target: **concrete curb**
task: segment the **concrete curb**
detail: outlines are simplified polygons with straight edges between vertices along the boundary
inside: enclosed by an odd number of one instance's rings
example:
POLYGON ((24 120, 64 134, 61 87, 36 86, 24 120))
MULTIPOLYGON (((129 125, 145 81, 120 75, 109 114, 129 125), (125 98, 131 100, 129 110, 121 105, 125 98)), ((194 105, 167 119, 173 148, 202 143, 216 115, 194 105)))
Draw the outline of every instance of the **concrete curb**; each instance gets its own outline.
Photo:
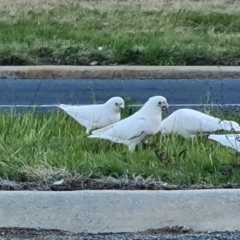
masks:
POLYGON ((231 231, 240 230, 240 190, 231 190, 224 189, 220 190, 197 190, 175 191, 119 191, 111 190, 93 191, 53 192, 47 192, 1 191, 0 196, 0 227, 15 227, 30 228, 59 229, 78 233, 85 232, 91 233, 128 232, 144 231, 148 229, 157 229, 169 226, 169 227, 178 225, 189 227, 196 231, 231 231))
POLYGON ((240 66, 221 66, 223 67, 215 66, 2 66, 0 69, 0 79, 53 79, 57 78, 66 79, 112 79, 117 78, 121 79, 142 78, 176 79, 196 79, 194 78, 203 79, 209 79, 213 78, 217 79, 226 78, 240 78, 240 66))

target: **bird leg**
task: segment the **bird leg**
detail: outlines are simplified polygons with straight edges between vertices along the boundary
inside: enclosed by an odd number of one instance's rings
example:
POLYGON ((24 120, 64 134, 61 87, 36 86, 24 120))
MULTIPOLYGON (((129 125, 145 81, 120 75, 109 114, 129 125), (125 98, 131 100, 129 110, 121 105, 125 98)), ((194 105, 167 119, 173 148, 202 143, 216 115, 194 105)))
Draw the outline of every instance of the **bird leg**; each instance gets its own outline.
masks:
MULTIPOLYGON (((130 152, 133 152, 134 151, 136 147, 136 145, 134 144, 130 145, 129 144, 128 148, 130 152)), ((138 149, 139 148, 136 149, 137 151, 138 149)))
POLYGON ((89 135, 90 129, 88 128, 86 128, 86 134, 89 135))

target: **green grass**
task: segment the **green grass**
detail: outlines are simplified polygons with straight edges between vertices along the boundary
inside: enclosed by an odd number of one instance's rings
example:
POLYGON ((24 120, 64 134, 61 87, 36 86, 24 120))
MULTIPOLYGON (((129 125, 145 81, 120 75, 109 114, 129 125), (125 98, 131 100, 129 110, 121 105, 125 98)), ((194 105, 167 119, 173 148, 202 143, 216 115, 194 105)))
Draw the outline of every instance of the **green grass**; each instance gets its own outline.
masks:
MULTIPOLYGON (((91 175, 91 178, 100 178, 110 176, 117 177, 126 176, 130 178, 135 175, 145 178, 151 177, 156 180, 160 180, 173 184, 189 185, 196 184, 212 184, 216 185, 224 183, 235 183, 240 181, 240 170, 223 164, 233 164, 236 160, 234 151, 209 140, 205 137, 201 136, 193 141, 184 139, 176 136, 159 137, 155 136, 150 140, 156 142, 159 147, 171 161, 167 164, 164 158, 159 160, 152 149, 141 149, 141 145, 138 151, 132 153, 128 151, 127 147, 123 145, 113 145, 108 141, 93 139, 88 139, 83 128, 74 120, 62 111, 57 111, 49 113, 37 113, 31 112, 19 115, 15 112, 0 114, 0 178, 21 181, 51 181, 70 176, 85 175, 91 175), (188 150, 183 154, 179 153, 186 148, 188 150)), ((226 117, 240 122, 240 116, 232 113, 226 117)), ((129 109, 124 113, 128 114, 129 109)))
POLYGON ((0 12, 0 65, 40 65, 44 64, 69 65, 89 65, 95 61, 100 65, 118 64, 171 65, 239 65, 240 53, 239 49, 240 43, 240 1, 230 3, 226 0, 201 1, 181 0, 152 0, 146 1, 140 0, 110 1, 50 0, 35 0, 29 1, 17 0, 0 0, 1 7, 0 12), (104 47, 101 52, 98 47, 104 47))

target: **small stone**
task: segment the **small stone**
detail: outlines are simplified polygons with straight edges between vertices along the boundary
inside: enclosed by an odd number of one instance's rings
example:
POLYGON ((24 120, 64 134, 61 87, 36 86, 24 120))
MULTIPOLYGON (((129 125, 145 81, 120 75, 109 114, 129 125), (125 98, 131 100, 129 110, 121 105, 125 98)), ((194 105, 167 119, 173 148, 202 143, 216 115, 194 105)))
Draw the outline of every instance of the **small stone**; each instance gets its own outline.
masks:
POLYGON ((96 61, 94 61, 89 64, 92 66, 97 65, 99 63, 96 61))

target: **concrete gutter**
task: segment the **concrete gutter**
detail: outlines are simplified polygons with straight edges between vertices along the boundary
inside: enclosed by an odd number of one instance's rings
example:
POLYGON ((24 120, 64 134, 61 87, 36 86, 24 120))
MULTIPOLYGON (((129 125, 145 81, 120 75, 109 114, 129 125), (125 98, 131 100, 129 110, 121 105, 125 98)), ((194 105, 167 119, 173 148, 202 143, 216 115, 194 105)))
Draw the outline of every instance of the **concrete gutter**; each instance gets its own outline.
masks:
POLYGON ((184 226, 189 227, 196 231, 229 231, 240 230, 240 190, 224 190, 197 190, 175 191, 114 191, 116 190, 96 191, 91 190, 87 191, 59 192, 1 191, 0 196, 0 227, 42 228, 45 229, 59 229, 78 233, 85 232, 91 233, 124 232, 130 232, 143 231, 149 229, 157 229, 169 226, 184 226))
POLYGON ((0 69, 0 79, 52 79, 56 78, 67 79, 111 79, 118 78, 122 79, 141 78, 148 78, 171 79, 196 79, 194 78, 204 79, 208 78, 209 79, 213 78, 217 79, 226 78, 240 78, 240 66, 168 66, 2 66, 0 69))

